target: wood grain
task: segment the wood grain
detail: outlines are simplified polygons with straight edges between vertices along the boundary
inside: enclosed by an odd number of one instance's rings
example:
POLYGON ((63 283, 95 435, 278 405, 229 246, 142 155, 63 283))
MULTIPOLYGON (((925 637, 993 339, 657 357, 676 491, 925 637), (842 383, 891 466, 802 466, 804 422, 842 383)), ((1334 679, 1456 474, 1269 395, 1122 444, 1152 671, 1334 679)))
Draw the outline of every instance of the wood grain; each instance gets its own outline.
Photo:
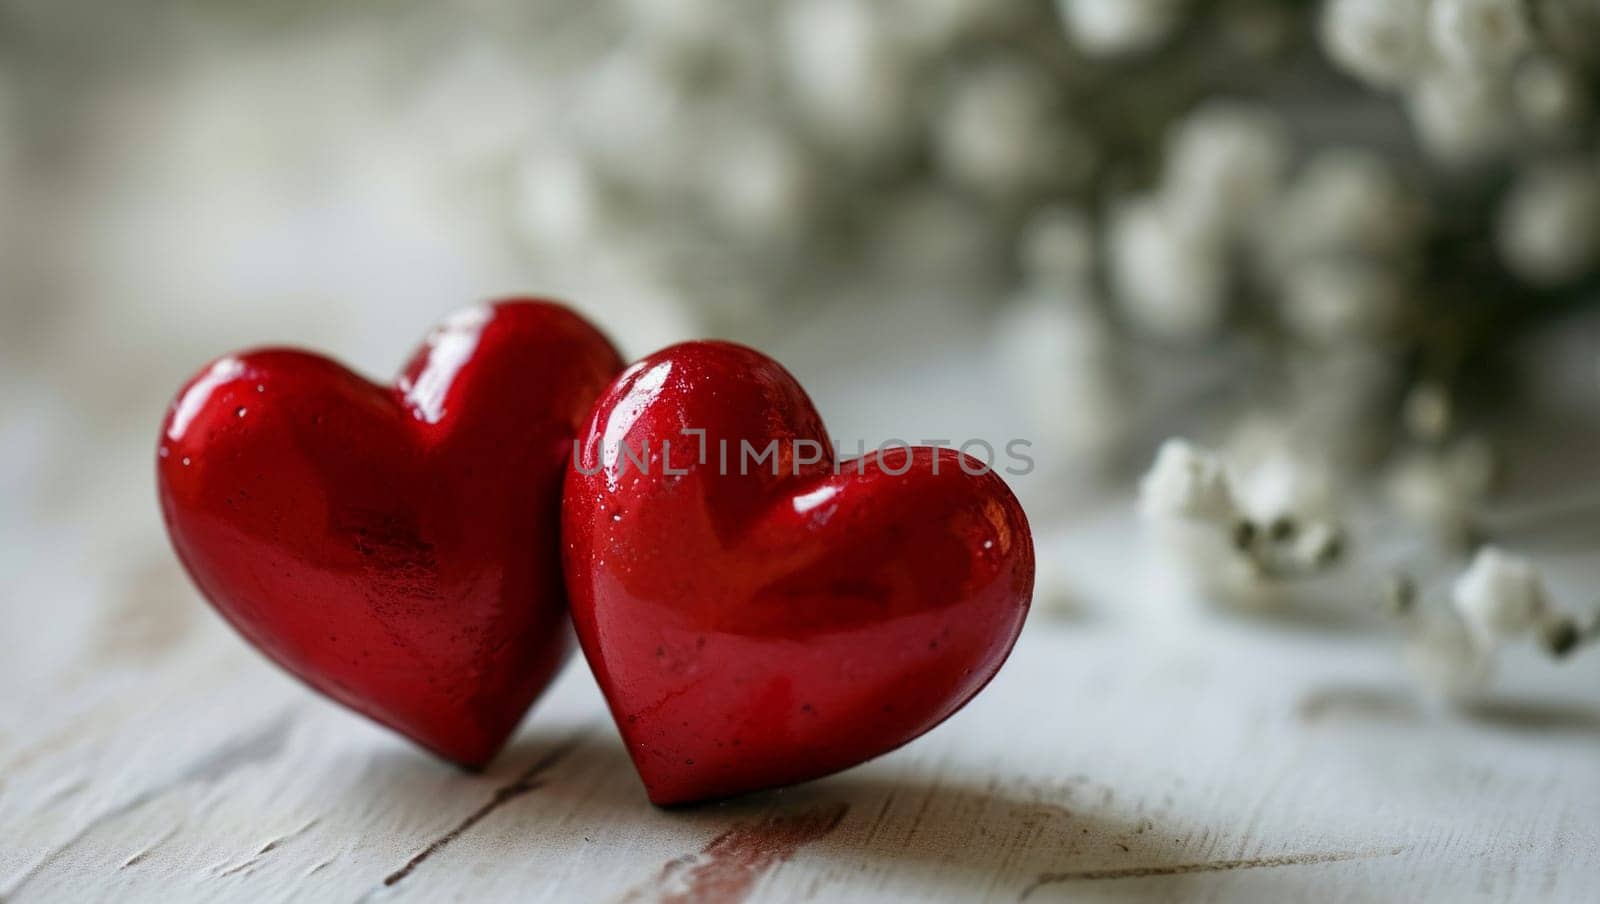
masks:
MULTIPOLYGON (((931 735, 883 759, 824 781, 707 806, 666 811, 648 805, 584 667, 574 662, 497 763, 478 776, 437 761, 311 694, 259 658, 194 600, 157 542, 129 546, 130 563, 99 597, 62 598, 59 622, 0 666, 7 692, 0 723, 0 900, 22 902, 60 900, 182 900, 791 901, 819 900, 1592 901, 1600 880, 1600 670, 1592 657, 1557 667, 1530 655, 1512 658, 1496 700, 1462 712, 1416 697, 1387 636, 1362 621, 1336 627, 1202 615, 1142 557, 1131 519, 1118 508, 1090 515, 1044 545, 1062 560, 1088 615, 1067 621, 1036 617, 1004 672, 978 701, 931 735)), ((1588 553, 1557 560, 1563 594, 1593 584, 1597 561, 1588 553)), ((10 639, 31 624, 27 602, 9 596, 1 613, 10 639)))

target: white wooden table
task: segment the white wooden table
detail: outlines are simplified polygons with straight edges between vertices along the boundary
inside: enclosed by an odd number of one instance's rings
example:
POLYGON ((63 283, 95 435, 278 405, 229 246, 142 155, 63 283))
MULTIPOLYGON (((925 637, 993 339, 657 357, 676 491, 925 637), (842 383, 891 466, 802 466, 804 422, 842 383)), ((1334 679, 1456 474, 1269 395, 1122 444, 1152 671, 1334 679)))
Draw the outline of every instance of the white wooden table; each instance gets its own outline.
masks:
MULTIPOLYGON (((124 411, 78 411, 63 421, 45 389, 0 385, 7 430, 0 596, 0 900, 650 901, 839 900, 1591 901, 1600 900, 1600 655, 1556 667, 1530 654, 1509 662, 1494 703, 1464 714, 1419 698, 1389 635, 1364 623, 1345 627, 1225 618, 1196 607, 1141 546, 1126 492, 1069 512, 1033 502, 1042 558, 1061 570, 1083 614, 1068 619, 1037 610, 1007 666, 983 695, 942 727, 898 752, 824 781, 711 806, 665 811, 649 806, 582 661, 575 660, 487 774, 467 775, 306 691, 241 642, 196 598, 167 548, 155 514, 149 458, 161 399, 185 368, 177 364, 124 411)), ((995 435, 1008 428, 992 380, 974 360, 923 335, 907 340, 924 355, 890 384, 862 373, 884 331, 843 326, 833 342, 798 336, 776 351, 812 390, 836 437, 995 435)), ((1600 571, 1592 533, 1543 557, 1564 598, 1590 599, 1600 571)))
POLYGON ((144 572, 118 575, 106 609, 80 615, 40 597, 8 595, 0 736, 0 894, 7 900, 619 900, 1053 900, 1057 899, 1595 901, 1600 871, 1600 661, 1518 667, 1500 704, 1469 715, 1431 708, 1413 696, 1392 648, 1364 629, 1331 633, 1195 614, 1129 544, 1135 526, 1123 506, 1108 506, 1045 541, 1044 553, 1062 558, 1090 615, 1064 620, 1036 612, 1008 665, 986 693, 936 732, 879 761, 809 785, 704 807, 666 811, 648 805, 584 666, 576 660, 486 775, 463 774, 310 694, 248 649, 197 601, 155 543, 144 572))

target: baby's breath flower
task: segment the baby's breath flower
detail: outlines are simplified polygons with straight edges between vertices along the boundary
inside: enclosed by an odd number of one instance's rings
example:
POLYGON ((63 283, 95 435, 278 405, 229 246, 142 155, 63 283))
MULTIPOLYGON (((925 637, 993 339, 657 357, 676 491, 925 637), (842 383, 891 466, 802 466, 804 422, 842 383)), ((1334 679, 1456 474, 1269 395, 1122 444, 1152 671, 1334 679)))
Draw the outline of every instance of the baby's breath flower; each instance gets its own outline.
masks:
POLYGON ((1499 246, 1504 259, 1518 275, 1536 285, 1559 285, 1589 273, 1600 261, 1600 172, 1584 161, 1567 161, 1537 166, 1523 174, 1504 203, 1499 222, 1499 246))
POLYGON ((1474 164, 1491 159, 1505 151, 1516 139, 1518 132, 1517 115, 1509 85, 1506 81, 1478 71, 1460 71, 1448 68, 1429 69, 1412 87, 1408 99, 1412 123, 1425 150, 1435 159, 1450 165, 1474 164))
POLYGON ((1313 260, 1292 270, 1286 278, 1283 314, 1285 321, 1298 336, 1314 344, 1331 344, 1380 337, 1392 328, 1405 302, 1406 289, 1404 281, 1393 268, 1369 259, 1357 258, 1328 257, 1313 260))
POLYGON ((1407 83, 1422 65, 1426 55, 1427 37, 1427 0, 1330 0, 1325 4, 1321 25, 1322 44, 1329 57, 1339 66, 1376 87, 1393 88, 1407 83))
POLYGON ((1395 466, 1389 478, 1389 494, 1400 515, 1427 526, 1445 539, 1454 542, 1466 540, 1473 531, 1473 518, 1492 487, 1496 469, 1495 457, 1492 448, 1479 438, 1465 438, 1441 449, 1415 452, 1403 458, 1395 466))
POLYGON ((1506 67, 1531 46, 1531 34, 1524 12, 1524 0, 1432 0, 1429 16, 1429 32, 1432 45, 1442 58, 1463 69, 1480 70, 1506 67))
POLYGON ((1181 439, 1171 439, 1162 444, 1152 467, 1140 483, 1140 508, 1147 516, 1224 523, 1235 517, 1238 510, 1224 465, 1215 454, 1181 439))
POLYGON ((1408 255, 1417 240, 1421 224, 1416 201, 1392 166, 1372 151, 1353 148, 1335 148, 1322 151, 1310 158, 1288 190, 1275 215, 1269 218, 1270 226, 1266 239, 1272 252, 1287 266, 1297 265, 1304 254, 1349 253, 1395 257, 1408 255))
POLYGON ((1500 641, 1530 630, 1540 623, 1546 609, 1546 598, 1541 578, 1531 564, 1522 558, 1506 554, 1493 547, 1485 547, 1478 552, 1471 565, 1455 582, 1451 596, 1453 606, 1480 645, 1488 649, 1500 641))
POLYGON ((1528 60, 1519 67, 1513 79, 1513 92, 1522 120, 1544 137, 1564 137, 1585 121, 1590 114, 1583 81, 1572 68, 1550 55, 1541 55, 1528 60))
POLYGON ((1250 460, 1230 454, 1228 460, 1240 466, 1233 487, 1241 509, 1259 523, 1270 526, 1285 523, 1306 523, 1331 517, 1338 507, 1339 486, 1331 469, 1310 457, 1295 453, 1280 445, 1250 460))
POLYGON ((1113 213, 1109 236, 1110 269, 1118 301, 1133 324, 1149 335, 1168 340, 1193 341, 1209 335, 1219 327, 1225 315, 1228 268, 1218 236, 1186 230, 1169 213, 1158 197, 1146 197, 1124 202, 1113 213))
POLYGON ((985 195, 1008 196, 1035 184, 1048 174, 1055 161, 1047 159, 1050 142, 1045 130, 1052 122, 1052 96, 1049 82, 1035 69, 1010 62, 994 61, 970 71, 950 88, 935 124, 935 153, 940 166, 958 183, 985 195))
POLYGON ((785 238, 802 227, 814 195, 814 175, 798 146, 774 129, 750 127, 731 131, 708 156, 708 167, 702 179, 713 212, 734 235, 763 239, 785 238))
POLYGON ((1182 20, 1186 0, 1057 0, 1057 6, 1066 25, 1069 36, 1088 56, 1111 57, 1151 50, 1169 38, 1182 20))
POLYGON ((801 113, 815 129, 816 138, 846 153, 869 158, 895 150, 903 137, 910 134, 912 109, 909 63, 879 5, 848 0, 815 0, 806 3, 786 5, 780 23, 782 38, 780 45, 788 84, 797 98, 801 113))
POLYGON ((1170 213, 1191 231, 1223 230, 1231 234, 1251 222, 1278 190, 1289 161, 1289 139, 1283 121, 1265 109, 1222 100, 1202 107, 1185 118, 1170 136, 1163 187, 1170 213))

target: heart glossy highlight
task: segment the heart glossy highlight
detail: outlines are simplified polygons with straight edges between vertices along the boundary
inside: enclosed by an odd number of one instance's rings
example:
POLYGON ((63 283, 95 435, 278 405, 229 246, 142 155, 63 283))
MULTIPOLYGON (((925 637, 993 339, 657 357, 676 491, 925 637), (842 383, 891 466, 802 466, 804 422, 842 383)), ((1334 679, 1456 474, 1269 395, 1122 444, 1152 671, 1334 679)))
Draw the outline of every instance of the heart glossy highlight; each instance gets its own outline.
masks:
POLYGON ((479 767, 493 757, 568 656, 571 644, 558 544, 561 484, 572 441, 594 399, 622 367, 607 339, 574 313, 556 304, 518 299, 463 311, 432 332, 393 386, 378 386, 324 357, 296 350, 266 349, 225 357, 206 368, 179 393, 163 425, 158 452, 158 493, 173 547, 203 595, 248 640, 308 685, 460 764, 479 767))
POLYGON ((830 441, 808 396, 779 364, 751 349, 717 341, 671 347, 630 367, 598 400, 567 478, 563 534, 566 575, 578 637, 652 801, 667 806, 808 780, 860 763, 912 740, 956 712, 994 676, 1016 641, 1030 603, 1034 573, 1032 538, 1022 509, 998 474, 950 449, 899 450, 836 465, 830 441), (750 461, 775 442, 772 458, 750 461))

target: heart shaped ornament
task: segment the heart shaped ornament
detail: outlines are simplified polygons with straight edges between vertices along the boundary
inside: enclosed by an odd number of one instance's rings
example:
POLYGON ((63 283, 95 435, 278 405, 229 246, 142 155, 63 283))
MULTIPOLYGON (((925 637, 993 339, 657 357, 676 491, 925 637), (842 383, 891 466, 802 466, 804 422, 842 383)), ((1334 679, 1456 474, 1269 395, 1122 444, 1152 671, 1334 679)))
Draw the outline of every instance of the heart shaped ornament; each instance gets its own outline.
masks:
POLYGON ((164 423, 158 450, 158 493, 172 545, 202 594, 251 643, 310 686, 465 767, 480 767, 494 756, 569 655, 571 644, 558 544, 562 478, 574 438, 594 399, 623 366, 609 342, 583 319, 558 304, 517 299, 461 312, 432 332, 393 386, 377 386, 331 360, 301 351, 271 348, 228 356, 208 366, 180 392, 164 423))
POLYGON ((567 472, 562 551, 577 634, 651 800, 661 806, 721 797, 821 777, 895 749, 936 726, 978 693, 1000 668, 1020 632, 1031 598, 1035 567, 1031 534, 1021 506, 994 470, 949 448, 900 448, 840 462, 811 400, 783 367, 754 350, 723 342, 692 342, 668 348, 630 367, 599 398, 567 472))

